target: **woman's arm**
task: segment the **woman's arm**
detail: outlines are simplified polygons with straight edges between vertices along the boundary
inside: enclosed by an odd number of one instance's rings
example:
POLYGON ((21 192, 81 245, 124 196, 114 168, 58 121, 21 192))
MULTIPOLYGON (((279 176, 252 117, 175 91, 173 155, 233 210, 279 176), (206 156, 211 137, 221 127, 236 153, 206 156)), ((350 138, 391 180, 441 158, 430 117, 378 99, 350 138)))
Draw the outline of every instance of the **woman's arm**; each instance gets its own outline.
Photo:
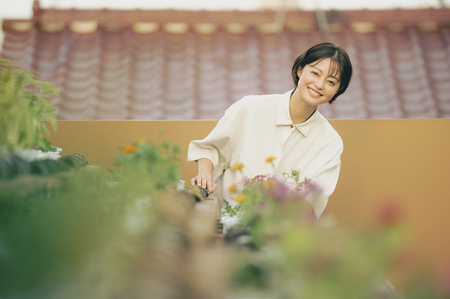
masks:
POLYGON ((213 193, 217 188, 217 186, 213 180, 212 177, 212 172, 214 167, 212 162, 208 159, 206 158, 202 158, 197 161, 198 167, 198 175, 195 177, 191 179, 191 185, 196 185, 200 186, 208 191, 209 194, 213 193))
POLYGON ((198 175, 191 179, 191 184, 200 186, 208 190, 208 194, 213 192, 218 188, 214 181, 214 180, 222 175, 224 170, 225 169, 229 168, 232 154, 232 140, 230 127, 236 122, 235 119, 239 117, 239 112, 242 105, 240 100, 227 109, 224 116, 219 120, 216 126, 204 140, 194 140, 189 144, 187 161, 196 161, 198 165, 198 175))

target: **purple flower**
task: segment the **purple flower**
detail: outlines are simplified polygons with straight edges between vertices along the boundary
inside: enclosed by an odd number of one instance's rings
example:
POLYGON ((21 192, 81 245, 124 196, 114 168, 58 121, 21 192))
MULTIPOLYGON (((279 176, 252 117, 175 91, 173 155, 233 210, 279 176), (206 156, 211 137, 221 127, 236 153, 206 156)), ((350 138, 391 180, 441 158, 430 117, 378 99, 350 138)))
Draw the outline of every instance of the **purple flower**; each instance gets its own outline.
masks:
POLYGON ((310 195, 313 194, 319 193, 321 192, 321 188, 314 182, 309 180, 306 182, 296 191, 297 195, 303 198, 305 198, 310 195))
POLYGON ((276 186, 270 190, 270 196, 276 200, 282 200, 288 198, 290 194, 290 189, 281 181, 276 181, 276 186))

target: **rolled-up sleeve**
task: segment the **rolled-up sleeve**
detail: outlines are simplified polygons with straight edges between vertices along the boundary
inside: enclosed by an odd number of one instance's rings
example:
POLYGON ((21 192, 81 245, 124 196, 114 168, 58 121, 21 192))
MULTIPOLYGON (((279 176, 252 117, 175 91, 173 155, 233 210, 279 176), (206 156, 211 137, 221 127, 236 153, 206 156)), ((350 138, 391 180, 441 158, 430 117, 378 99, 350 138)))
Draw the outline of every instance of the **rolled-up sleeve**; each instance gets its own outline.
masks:
POLYGON ((222 175, 224 169, 229 168, 230 164, 232 148, 232 138, 230 132, 230 126, 234 125, 233 120, 235 117, 236 107, 236 103, 226 111, 224 116, 219 121, 216 126, 206 138, 202 140, 194 140, 189 144, 187 161, 196 161, 201 158, 206 158, 213 162, 214 167, 212 175, 214 180, 215 179, 222 175))

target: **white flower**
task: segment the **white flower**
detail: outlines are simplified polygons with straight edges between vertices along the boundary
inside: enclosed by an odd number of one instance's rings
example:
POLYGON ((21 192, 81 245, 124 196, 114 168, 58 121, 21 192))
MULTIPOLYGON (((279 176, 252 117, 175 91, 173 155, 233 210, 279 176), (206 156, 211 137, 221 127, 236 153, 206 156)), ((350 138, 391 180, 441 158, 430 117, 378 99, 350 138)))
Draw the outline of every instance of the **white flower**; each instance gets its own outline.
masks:
POLYGON ((291 192, 297 191, 296 190, 298 186, 297 182, 292 178, 288 178, 286 179, 285 179, 284 183, 286 187, 288 187, 291 192))

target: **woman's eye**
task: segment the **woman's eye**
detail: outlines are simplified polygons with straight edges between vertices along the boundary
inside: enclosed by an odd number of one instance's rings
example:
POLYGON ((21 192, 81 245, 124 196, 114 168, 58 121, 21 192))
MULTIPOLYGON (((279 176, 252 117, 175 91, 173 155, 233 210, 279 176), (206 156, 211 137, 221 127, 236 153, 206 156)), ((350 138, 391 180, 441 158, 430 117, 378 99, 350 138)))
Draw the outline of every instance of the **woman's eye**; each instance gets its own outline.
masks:
POLYGON ((335 83, 332 81, 328 81, 330 85, 335 86, 335 83))
POLYGON ((314 71, 310 72, 316 76, 318 76, 318 73, 314 71))

